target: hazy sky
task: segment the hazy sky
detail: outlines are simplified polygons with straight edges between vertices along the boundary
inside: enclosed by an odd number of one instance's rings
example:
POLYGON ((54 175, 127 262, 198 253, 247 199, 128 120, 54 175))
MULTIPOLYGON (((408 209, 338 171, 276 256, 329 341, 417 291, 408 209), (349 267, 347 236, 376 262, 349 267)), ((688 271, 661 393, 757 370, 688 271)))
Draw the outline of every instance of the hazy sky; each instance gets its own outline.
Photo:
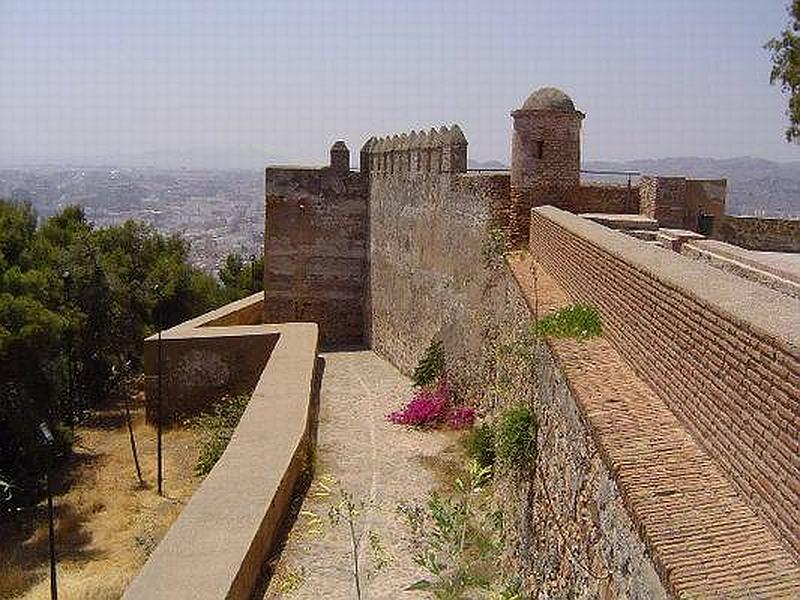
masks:
POLYGON ((470 158, 508 160, 510 141, 510 113, 534 88, 550 84, 564 89, 587 116, 582 130, 585 159, 624 159, 690 155, 724 157, 747 155, 780 160, 800 160, 800 146, 784 143, 786 99, 768 81, 770 62, 762 44, 786 25, 788 0, 609 0, 603 1, 467 0, 211 1, 197 0, 0 0, 0 163, 41 162, 97 164, 120 163, 258 167, 270 161, 310 163, 325 161, 330 142, 343 137, 355 155, 366 137, 458 121, 468 137, 470 158))

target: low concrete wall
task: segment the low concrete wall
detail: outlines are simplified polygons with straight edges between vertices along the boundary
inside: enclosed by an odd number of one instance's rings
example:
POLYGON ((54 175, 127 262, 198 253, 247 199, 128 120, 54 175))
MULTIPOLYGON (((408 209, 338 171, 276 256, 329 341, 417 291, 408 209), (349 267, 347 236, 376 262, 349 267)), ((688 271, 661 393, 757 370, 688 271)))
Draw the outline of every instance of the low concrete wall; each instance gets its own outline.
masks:
POLYGON ((553 207, 542 207, 532 211, 530 252, 573 297, 595 305, 602 314, 608 336, 620 352, 676 414, 742 490, 756 512, 775 529, 782 541, 797 555, 800 551, 800 382, 800 302, 691 259, 649 245, 553 207))
POLYGON ((719 236, 722 241, 752 250, 786 252, 800 252, 800 220, 726 216, 723 220, 719 236))
MULTIPOLYGON (((161 406, 163 422, 171 422, 197 412, 225 393, 238 393, 249 391, 256 383, 278 339, 274 329, 258 325, 230 326, 260 322, 264 293, 258 293, 186 322, 163 332, 161 338, 161 406)), ((145 339, 144 356, 146 411, 148 421, 155 422, 158 397, 159 344, 157 334, 145 339)))
POLYGON ((124 595, 125 600, 208 600, 249 598, 259 578, 262 566, 273 547, 282 521, 287 512, 293 491, 303 471, 309 449, 318 332, 316 324, 294 323, 259 327, 277 339, 273 351, 259 378, 249 403, 226 450, 189 502, 124 595))

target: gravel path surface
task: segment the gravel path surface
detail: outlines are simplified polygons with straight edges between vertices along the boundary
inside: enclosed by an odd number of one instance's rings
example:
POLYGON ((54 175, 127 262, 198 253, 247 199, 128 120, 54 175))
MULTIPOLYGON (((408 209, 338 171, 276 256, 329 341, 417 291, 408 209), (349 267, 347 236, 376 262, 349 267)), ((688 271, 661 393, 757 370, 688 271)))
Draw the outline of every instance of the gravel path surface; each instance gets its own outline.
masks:
POLYGON ((352 555, 347 524, 332 525, 328 517, 330 507, 339 502, 341 488, 352 494, 355 500, 367 503, 356 527, 376 532, 380 551, 374 551, 368 534, 362 537, 361 568, 367 572, 362 578, 362 598, 381 599, 421 596, 401 591, 423 575, 414 564, 407 540, 407 529, 395 511, 399 501, 424 502, 428 493, 441 485, 441 475, 460 463, 458 436, 453 432, 411 430, 387 423, 385 415, 403 404, 411 395, 411 382, 387 362, 371 351, 324 353, 325 369, 322 381, 319 429, 314 478, 264 597, 277 598, 356 599, 352 570, 352 555), (382 561, 388 563, 375 573, 376 564, 382 561))

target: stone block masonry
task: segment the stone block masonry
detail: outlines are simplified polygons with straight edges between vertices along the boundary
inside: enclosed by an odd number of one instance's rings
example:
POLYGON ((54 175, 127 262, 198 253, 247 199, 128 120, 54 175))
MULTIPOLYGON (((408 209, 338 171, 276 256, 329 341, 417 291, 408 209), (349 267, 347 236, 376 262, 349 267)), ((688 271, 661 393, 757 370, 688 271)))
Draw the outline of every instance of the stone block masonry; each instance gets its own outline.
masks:
POLYGON ((639 211, 643 215, 657 220, 661 227, 683 229, 698 231, 710 237, 716 236, 725 216, 725 197, 727 185, 726 180, 695 180, 682 177, 665 177, 643 176, 639 188, 640 192, 639 211))
POLYGON ((367 180, 364 174, 344 169, 350 160, 343 157, 343 143, 337 142, 332 150, 332 166, 319 168, 271 167, 266 168, 265 254, 264 269, 265 295, 264 322, 315 322, 320 325, 321 347, 360 347, 364 345, 367 262, 367 180))
POLYGON ((800 302, 673 253, 654 247, 552 207, 542 207, 532 212, 530 251, 570 294, 599 308, 609 337, 624 357, 667 404, 742 491, 755 511, 770 525, 796 558, 800 553, 800 424, 796 415, 800 414, 800 302))
POLYGON ((763 251, 787 252, 800 253, 800 220, 779 219, 751 217, 741 217, 725 216, 719 236, 721 240, 750 250, 763 251))

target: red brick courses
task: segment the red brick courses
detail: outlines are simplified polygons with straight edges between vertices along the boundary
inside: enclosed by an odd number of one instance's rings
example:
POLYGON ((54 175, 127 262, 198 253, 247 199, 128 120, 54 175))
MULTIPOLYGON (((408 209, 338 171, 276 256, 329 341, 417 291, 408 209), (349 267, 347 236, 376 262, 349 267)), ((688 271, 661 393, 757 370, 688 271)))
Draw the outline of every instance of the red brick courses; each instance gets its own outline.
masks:
MULTIPOLYGON (((626 507, 646 546, 667 589, 677 598, 796 598, 800 592, 800 567, 723 473, 718 464, 699 446, 663 400, 636 374, 605 336, 591 341, 549 340, 549 344, 609 470, 613 473, 626 507)), ((529 259, 513 258, 508 263, 531 307, 537 304, 542 312, 565 305, 568 299, 549 274, 559 269, 546 270, 529 259), (536 291, 530 273, 536 269, 536 291)), ((669 377, 669 368, 660 362, 653 365, 658 376, 669 377)), ((686 390, 682 397, 691 399, 691 389, 678 379, 678 387, 686 390)), ((715 420, 702 411, 697 417, 710 425, 715 420)), ((756 485, 768 486, 765 476, 759 478, 756 485)), ((583 294, 573 294, 574 299, 586 300, 583 294)), ((637 345, 638 351, 645 351, 645 345, 637 345)), ((534 216, 534 227, 541 227, 534 216)))
MULTIPOLYGON (((578 232, 570 225, 587 221, 548 207, 532 211, 530 251, 565 289, 577 299, 593 304, 601 312, 609 339, 642 379, 657 393, 738 486, 760 516, 773 527, 796 560, 800 552, 800 493, 800 455, 796 452, 800 435, 800 354, 796 345, 796 331, 781 332, 779 324, 797 317, 798 302, 765 289, 762 298, 780 298, 771 306, 751 304, 752 318, 738 309, 735 314, 725 307, 737 308, 736 298, 723 297, 715 304, 681 284, 683 257, 663 251, 664 274, 622 255, 621 245, 641 245, 641 254, 659 259, 655 250, 636 240, 616 241, 617 234, 595 224, 581 225, 578 232), (788 314, 757 314, 761 311, 780 311, 788 314), (773 321, 777 324, 769 332, 763 329, 773 321), (599 233, 590 240, 586 236, 589 231, 599 233)), ((742 294, 752 293, 753 284, 741 281, 742 294)), ((709 286, 723 274, 708 273, 709 286)), ((693 274, 685 273, 686 280, 697 275, 697 265, 693 274)))

